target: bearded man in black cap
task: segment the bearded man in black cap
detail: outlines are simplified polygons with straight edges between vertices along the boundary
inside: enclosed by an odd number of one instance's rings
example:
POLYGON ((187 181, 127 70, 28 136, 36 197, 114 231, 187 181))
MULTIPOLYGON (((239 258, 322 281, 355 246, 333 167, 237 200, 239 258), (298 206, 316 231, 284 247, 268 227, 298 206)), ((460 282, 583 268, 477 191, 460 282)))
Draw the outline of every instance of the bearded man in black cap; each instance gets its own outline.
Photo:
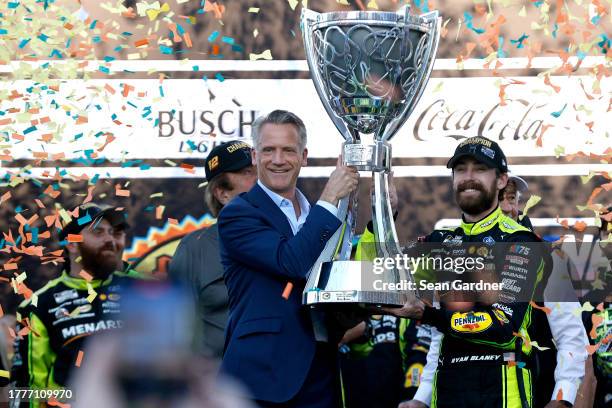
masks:
MULTIPOLYGON (((229 312, 229 302, 227 290, 223 278, 223 268, 220 262, 218 228, 216 224, 206 228, 192 232, 182 239, 169 266, 169 274, 170 278, 183 284, 192 294, 197 307, 197 326, 195 332, 194 348, 200 353, 220 359, 223 352, 224 334, 229 312)), ((208 183, 205 195, 205 200, 210 212, 216 217, 220 211, 233 197, 252 188, 257 179, 256 170, 251 161, 251 147, 242 141, 232 141, 217 146, 211 151, 205 162, 205 172, 208 183)))
MULTIPOLYGON (((534 333, 533 329, 546 324, 545 319, 537 316, 533 301, 539 298, 548 274, 551 258, 534 233, 503 213, 499 206, 499 192, 506 187, 508 180, 508 167, 506 157, 497 143, 484 137, 472 137, 461 142, 446 166, 452 170, 453 190, 456 202, 462 211, 462 221, 459 228, 446 230, 436 230, 421 240, 426 243, 436 243, 443 249, 453 245, 453 252, 465 250, 463 244, 471 249, 495 256, 494 262, 488 263, 482 271, 504 285, 498 292, 490 293, 486 290, 470 294, 465 292, 457 293, 452 290, 439 289, 440 308, 433 307, 420 300, 409 301, 402 308, 385 310, 390 314, 416 319, 437 329, 429 352, 420 387, 412 401, 403 403, 401 407, 492 407, 534 407, 534 386, 537 381, 532 376, 536 365, 532 343, 534 333), (470 295, 466 297, 456 298, 457 294, 470 295), (423 377, 430 378, 425 387, 423 377)), ((558 381, 553 398, 545 407, 572 406, 578 384, 558 381)), ((430 274, 427 280, 437 282, 444 273, 456 271, 423 271, 430 274)), ((584 336, 584 332, 577 332, 577 340, 584 336)), ((575 350, 580 354, 584 351, 579 347, 575 350)), ((560 321, 557 330, 566 323, 560 321)), ((458 279, 461 275, 451 275, 458 279)))
MULTIPOLYGON (((125 212, 120 208, 92 203, 78 206, 73 219, 60 231, 60 239, 65 249, 65 268, 60 277, 52 280, 18 307, 14 359, 11 374, 11 380, 14 386, 38 389, 58 388, 66 385, 73 367, 80 365, 84 339, 97 332, 121 327, 122 323, 119 319, 121 288, 134 277, 143 277, 125 268, 122 260, 128 225, 125 212)), ((14 406, 19 406, 21 401, 13 400, 14 406)), ((24 401, 20 406, 28 406, 24 401)))

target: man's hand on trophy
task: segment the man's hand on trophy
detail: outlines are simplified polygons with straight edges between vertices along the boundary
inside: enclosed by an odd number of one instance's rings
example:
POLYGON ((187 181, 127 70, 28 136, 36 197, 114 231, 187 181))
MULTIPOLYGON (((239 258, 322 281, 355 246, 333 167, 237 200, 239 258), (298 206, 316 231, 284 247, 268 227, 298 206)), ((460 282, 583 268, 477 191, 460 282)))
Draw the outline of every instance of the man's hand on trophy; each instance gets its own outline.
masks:
POLYGON ((321 195, 320 199, 330 203, 333 205, 338 205, 338 201, 353 192, 357 188, 359 180, 359 173, 355 167, 342 165, 341 159, 339 156, 337 163, 336 168, 332 173, 321 195))
POLYGON ((398 408, 428 408, 428 406, 420 401, 416 400, 409 400, 411 401, 407 401, 401 402, 398 406, 398 408))
POLYGON ((407 301, 402 307, 398 308, 387 307, 383 307, 382 310, 389 314, 402 318, 421 319, 423 315, 425 305, 422 300, 417 299, 413 299, 407 301))

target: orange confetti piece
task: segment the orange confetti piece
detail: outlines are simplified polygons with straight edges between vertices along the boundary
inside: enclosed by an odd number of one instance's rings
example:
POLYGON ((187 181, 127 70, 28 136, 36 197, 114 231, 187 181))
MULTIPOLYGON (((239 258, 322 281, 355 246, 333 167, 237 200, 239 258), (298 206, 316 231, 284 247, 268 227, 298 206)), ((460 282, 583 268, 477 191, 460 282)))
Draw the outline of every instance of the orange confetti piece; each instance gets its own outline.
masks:
POLYGON ((556 396, 556 400, 559 401, 561 401, 563 398, 563 393, 562 388, 560 388, 556 396))
POLYGON ((132 85, 126 84, 122 84, 123 89, 122 94, 123 97, 127 97, 131 91, 132 91, 135 89, 132 85))
POLYGON ((540 306, 536 303, 534 301, 530 301, 530 304, 533 308, 541 310, 547 314, 547 315, 551 313, 551 309, 545 306, 540 306))
POLYGON ((82 270, 79 272, 79 276, 80 276, 85 280, 89 282, 93 280, 93 276, 86 272, 87 271, 82 270))
POLYGON ((111 85, 107 84, 105 84, 104 89, 109 93, 113 95, 117 92, 116 91, 111 85))
POLYGON ((0 317, 1 319, 4 315, 4 313, 1 304, 0 306, 0 317))
POLYGON ((7 192, 3 194, 0 198, 0 205, 11 198, 11 193, 12 192, 8 191, 7 192))
POLYGON ((553 85, 550 80, 550 75, 545 75, 544 83, 552 88, 556 92, 554 93, 559 93, 561 88, 558 86, 553 85))
POLYGON ((79 115, 75 123, 77 124, 81 124, 88 123, 88 118, 87 116, 83 116, 79 115))
POLYGON ((145 38, 144 39, 136 40, 134 44, 136 48, 137 47, 145 46, 149 44, 149 40, 145 38))
POLYGON ((80 367, 81 365, 84 353, 82 350, 79 350, 75 364, 76 367, 80 367))
POLYGON ((10 118, 8 118, 0 120, 0 125, 6 125, 10 124, 14 122, 14 120, 10 118))
POLYGON ((292 282, 288 282, 283 291, 282 296, 285 300, 288 300, 289 297, 293 288, 293 284, 292 282))
POLYGON ((193 47, 193 44, 190 36, 188 32, 185 32, 183 36, 185 43, 188 49, 193 47))
POLYGON ((5 263, 4 265, 4 269, 8 271, 9 270, 16 270, 18 267, 19 266, 15 263, 5 263))
POLYGON ((79 242, 83 242, 83 238, 82 235, 78 234, 68 234, 67 237, 67 241, 73 243, 79 242))
POLYGON ((585 222, 581 221, 577 221, 574 225, 573 227, 576 231, 581 232, 582 232, 587 228, 587 224, 585 222))
POLYGON ((160 205, 156 207, 156 219, 162 219, 162 215, 165 209, 165 207, 161 205, 160 205))
POLYGON ((115 188, 115 192, 116 196, 125 197, 129 197, 130 195, 130 191, 125 189, 121 189, 121 185, 120 184, 116 184, 115 188))
POLYGON ((173 225, 178 225, 178 220, 174 218, 168 218, 168 223, 169 223, 173 225))

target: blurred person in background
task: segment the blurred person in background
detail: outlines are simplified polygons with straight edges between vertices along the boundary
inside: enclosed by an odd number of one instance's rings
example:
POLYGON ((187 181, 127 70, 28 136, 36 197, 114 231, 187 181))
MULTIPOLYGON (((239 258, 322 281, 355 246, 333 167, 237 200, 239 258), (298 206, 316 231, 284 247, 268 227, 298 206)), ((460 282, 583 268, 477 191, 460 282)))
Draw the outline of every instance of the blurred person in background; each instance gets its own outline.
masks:
MULTIPOLYGON (((60 240, 65 242, 65 269, 59 277, 52 280, 19 306, 17 314, 15 353, 11 370, 11 380, 13 387, 24 387, 32 389, 47 389, 65 386, 75 366, 79 364, 85 339, 96 332, 120 328, 122 323, 119 319, 120 304, 122 286, 132 278, 141 276, 130 270, 122 260, 126 239, 126 231, 129 226, 126 221, 126 213, 120 208, 94 203, 88 203, 78 207, 78 214, 60 231, 60 240)), ((39 406, 39 401, 22 402, 18 399, 12 399, 12 406, 39 406)))
POLYGON ((513 219, 519 222, 520 224, 533 231, 533 227, 528 216, 523 214, 520 208, 519 202, 522 194, 528 191, 528 183, 520 177, 515 175, 509 174, 508 177, 508 182, 505 188, 499 192, 499 205, 503 213, 513 219))
MULTIPOLYGON (((194 348, 199 352, 220 359, 223 353, 224 333, 229 313, 229 301, 226 287, 223 278, 223 268, 220 261, 218 228, 217 224, 195 231, 182 238, 169 266, 169 276, 171 280, 179 282, 188 288, 197 308, 197 327, 194 332, 194 348)), ((218 145, 212 149, 205 162, 205 172, 208 183, 205 194, 206 205, 213 216, 217 217, 220 211, 233 197, 252 188, 256 181, 256 170, 251 161, 251 147, 245 143, 240 141, 232 141, 218 145)))
POLYGON ((78 376, 68 385, 74 392, 73 408, 143 408, 156 407, 173 408, 253 408, 248 401, 230 396, 238 386, 228 380, 217 381, 216 362, 192 351, 193 325, 196 310, 189 295, 184 287, 169 285, 163 282, 133 281, 124 292, 125 301, 120 315, 124 325, 120 330, 95 337, 87 346, 85 352, 86 356, 78 376))
MULTIPOLYGON (((575 312, 580 306, 569 278, 576 267, 568 255, 563 252, 559 244, 554 244, 551 251, 552 265, 551 272, 544 294, 545 301, 543 305, 549 308, 550 312, 546 314, 546 320, 539 310, 535 313, 536 320, 542 322, 536 325, 534 339, 544 349, 538 351, 539 372, 538 377, 539 385, 536 389, 535 406, 544 406, 550 398, 550 393, 561 387, 554 384, 578 384, 582 381, 577 391, 573 391, 575 387, 570 387, 577 397, 572 402, 578 408, 589 408, 592 404, 592 392, 588 392, 595 380, 593 373, 591 358, 587 357, 584 371, 580 367, 580 361, 574 359, 583 353, 581 349, 587 340, 575 312)), ((533 226, 528 216, 521 211, 520 200, 521 196, 529 191, 528 183, 520 177, 509 174, 508 185, 499 193, 500 207, 504 214, 533 231, 533 226)))
POLYGON ((600 223, 599 234, 594 241, 601 247, 603 256, 597 267, 597 274, 591 291, 582 299, 592 306, 591 310, 583 310, 583 319, 591 344, 596 348, 593 355, 593 363, 597 382, 594 407, 599 408, 612 406, 612 238, 612 206, 608 206, 600 215, 600 223))

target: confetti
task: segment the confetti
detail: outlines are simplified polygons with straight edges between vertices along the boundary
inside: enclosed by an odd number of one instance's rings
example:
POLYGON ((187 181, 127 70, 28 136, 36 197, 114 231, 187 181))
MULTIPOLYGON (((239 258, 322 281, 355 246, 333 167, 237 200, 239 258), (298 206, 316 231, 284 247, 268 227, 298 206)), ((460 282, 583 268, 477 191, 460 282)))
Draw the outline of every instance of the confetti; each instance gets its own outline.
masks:
POLYGON ((75 363, 76 368, 77 367, 80 367, 81 365, 84 354, 85 353, 81 350, 79 350, 78 353, 75 363))
POLYGON ((282 296, 285 300, 288 300, 289 297, 293 288, 293 284, 292 282, 288 282, 285 287, 283 291, 282 296))
POLYGON ((270 48, 266 50, 259 54, 255 54, 253 53, 249 54, 249 58, 252 62, 253 61, 261 59, 267 60, 271 60, 273 59, 270 48))
POLYGON ((78 234, 68 234, 67 236, 67 240, 70 244, 71 243, 83 242, 83 238, 82 235, 78 234))

